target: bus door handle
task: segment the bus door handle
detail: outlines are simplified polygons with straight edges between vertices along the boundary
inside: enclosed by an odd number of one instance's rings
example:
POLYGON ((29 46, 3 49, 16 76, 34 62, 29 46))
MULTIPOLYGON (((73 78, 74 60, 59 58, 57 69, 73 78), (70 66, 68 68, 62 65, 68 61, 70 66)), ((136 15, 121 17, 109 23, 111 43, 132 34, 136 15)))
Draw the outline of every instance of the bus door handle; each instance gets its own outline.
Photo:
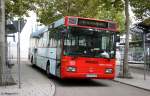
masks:
POLYGON ((53 53, 55 52, 51 52, 49 53, 53 53))

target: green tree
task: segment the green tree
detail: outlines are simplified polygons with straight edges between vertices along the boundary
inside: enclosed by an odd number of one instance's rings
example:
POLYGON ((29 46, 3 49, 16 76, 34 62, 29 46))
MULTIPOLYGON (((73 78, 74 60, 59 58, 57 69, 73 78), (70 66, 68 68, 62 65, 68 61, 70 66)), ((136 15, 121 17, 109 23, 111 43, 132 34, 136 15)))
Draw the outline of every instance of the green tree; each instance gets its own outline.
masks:
POLYGON ((5 11, 6 15, 5 13, 6 19, 10 18, 13 19, 15 17, 19 17, 28 16, 28 11, 32 10, 36 9, 35 8, 34 4, 38 1, 40 0, 5 0, 5 4, 6 8, 5 6, 5 11))
POLYGON ((142 20, 143 20, 148 17, 150 17, 150 5, 149 0, 130 0, 130 4, 132 8, 132 10, 134 13, 137 19, 142 20))
POLYGON ((129 71, 128 61, 128 57, 129 43, 129 19, 130 21, 129 17, 130 19, 129 8, 129 0, 124 0, 125 4, 124 6, 125 8, 125 18, 126 16, 125 23, 125 32, 126 36, 125 41, 125 46, 124 50, 125 48, 124 53, 123 66, 123 74, 121 74, 123 78, 131 78, 131 75, 129 71))
POLYGON ((100 5, 98 8, 98 14, 95 16, 99 19, 103 19, 115 21, 117 22, 119 31, 122 32, 124 32, 125 28, 124 22, 125 23, 124 9, 124 5, 122 1, 123 0, 103 0, 100 2, 104 2, 104 4, 100 5))
POLYGON ((47 1, 49 0, 44 0, 40 2, 38 6, 39 6, 41 7, 37 9, 37 12, 39 19, 40 22, 46 25, 51 23, 59 18, 63 17, 64 16, 70 15, 77 16, 82 16, 86 14, 84 13, 87 13, 85 9, 88 2, 86 2, 90 0, 77 0, 79 1, 75 0, 55 0, 47 1))
POLYGON ((4 10, 5 6, 4 7, 5 2, 2 0, 0 0, 0 85, 3 85, 5 82, 5 70, 4 72, 5 64, 5 60, 6 62, 5 57, 5 11, 4 13, 5 8, 4 10))
POLYGON ((36 5, 41 6, 37 9, 36 13, 37 12, 39 19, 38 17, 39 22, 43 23, 43 24, 47 25, 60 18, 64 16, 70 15, 75 16, 79 16, 83 17, 94 18, 108 20, 112 20, 118 22, 119 28, 119 30, 123 31, 124 29, 124 19, 125 17, 123 13, 123 4, 121 0, 117 0, 113 2, 109 0, 75 0, 45 0, 38 2, 38 4, 36 5))
POLYGON ((27 15, 27 14, 29 10, 33 10, 33 3, 37 0, 0 0, 0 85, 9 84, 15 83, 14 82, 14 81, 11 75, 12 74, 7 74, 9 70, 8 71, 8 66, 6 66, 6 54, 7 56, 6 47, 6 41, 7 43, 5 36, 6 32, 5 31, 5 23, 7 19, 13 19, 15 17, 23 17, 23 15, 27 15), (6 80, 6 76, 8 78, 9 76, 9 80, 6 80))
MULTIPOLYGON (((125 46, 124 56, 123 63, 123 72, 122 77, 125 78, 131 78, 131 77, 129 70, 128 61, 128 57, 129 41, 129 20, 130 16, 129 11, 129 4, 131 5, 133 12, 134 12, 137 19, 142 20, 145 18, 150 16, 150 3, 149 5, 148 0, 124 0, 125 6, 124 4, 125 8, 125 18, 126 16, 125 25, 125 35, 126 33, 125 46)), ((150 19, 146 19, 145 22, 149 22, 150 19)))

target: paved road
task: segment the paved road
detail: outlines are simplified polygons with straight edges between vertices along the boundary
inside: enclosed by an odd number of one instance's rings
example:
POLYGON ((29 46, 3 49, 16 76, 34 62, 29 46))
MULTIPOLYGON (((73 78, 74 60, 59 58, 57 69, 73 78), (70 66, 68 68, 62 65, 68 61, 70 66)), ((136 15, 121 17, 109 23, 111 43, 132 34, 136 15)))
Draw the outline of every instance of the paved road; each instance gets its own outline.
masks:
POLYGON ((150 92, 148 91, 143 90, 133 87, 127 85, 121 84, 120 83, 109 80, 64 80, 56 79, 56 77, 54 81, 54 79, 52 79, 56 86, 56 89, 55 96, 149 96, 150 94, 150 92))
MULTIPOLYGON (((53 96, 149 96, 150 92, 150 91, 147 91, 140 89, 127 85, 119 83, 114 81, 108 80, 70 80, 61 80, 58 78, 54 77, 49 79, 47 82, 47 78, 45 72, 44 72, 38 68, 32 67, 30 65, 26 65, 29 67, 27 68, 33 68, 34 70, 33 74, 29 74, 29 75, 33 75, 32 78, 25 80, 31 80, 33 78, 37 78, 38 83, 39 81, 39 86, 42 85, 42 81, 44 84, 49 82, 49 80, 55 85, 55 95, 53 96), (35 71, 36 72, 42 77, 38 78, 38 77, 39 76, 34 73, 35 71), (41 76, 42 74, 43 76, 41 76)), ((34 82, 33 80, 32 82, 34 82)))

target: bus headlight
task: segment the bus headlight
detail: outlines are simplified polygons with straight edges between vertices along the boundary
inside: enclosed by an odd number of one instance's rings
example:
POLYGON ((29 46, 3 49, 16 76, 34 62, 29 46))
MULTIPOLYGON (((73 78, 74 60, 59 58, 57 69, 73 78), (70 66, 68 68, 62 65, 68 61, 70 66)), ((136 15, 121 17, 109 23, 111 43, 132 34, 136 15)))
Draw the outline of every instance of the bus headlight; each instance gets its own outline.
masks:
POLYGON ((105 73, 109 74, 113 73, 113 69, 111 68, 107 68, 105 71, 105 73))
POLYGON ((67 66, 67 71, 70 72, 76 72, 76 67, 70 66, 68 68, 67 66))

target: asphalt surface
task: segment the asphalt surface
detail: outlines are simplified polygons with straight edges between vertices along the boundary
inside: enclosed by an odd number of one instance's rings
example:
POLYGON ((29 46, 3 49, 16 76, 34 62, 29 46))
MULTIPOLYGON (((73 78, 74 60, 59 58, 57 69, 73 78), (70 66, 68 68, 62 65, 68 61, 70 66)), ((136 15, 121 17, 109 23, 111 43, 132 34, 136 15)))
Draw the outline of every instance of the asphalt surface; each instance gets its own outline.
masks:
POLYGON ((130 86, 116 82, 109 80, 61 80, 57 78, 51 80, 55 83, 56 90, 55 92, 55 96, 149 96, 150 94, 150 92, 148 91, 147 91, 130 86))
MULTIPOLYGON (((46 75, 44 71, 36 67, 33 67, 29 64, 28 64, 24 66, 29 67, 25 69, 30 72, 31 73, 26 76, 30 75, 29 76, 30 78, 23 76, 22 80, 23 79, 28 81, 25 81, 30 83, 35 81, 32 81, 36 79, 37 79, 36 82, 40 82, 38 83, 39 85, 37 86, 41 86, 41 89, 43 89, 41 85, 46 84, 53 83, 51 84, 55 86, 55 92, 53 96, 150 96, 150 91, 148 91, 137 88, 127 85, 117 82, 115 82, 111 80, 101 80, 97 79, 93 80, 77 80, 73 79, 63 80, 60 79, 55 77, 49 78, 46 75), (29 71, 31 68, 32 68, 32 71, 29 71)), ((140 72, 139 70, 135 70, 133 71, 137 72, 135 71, 140 72)))

